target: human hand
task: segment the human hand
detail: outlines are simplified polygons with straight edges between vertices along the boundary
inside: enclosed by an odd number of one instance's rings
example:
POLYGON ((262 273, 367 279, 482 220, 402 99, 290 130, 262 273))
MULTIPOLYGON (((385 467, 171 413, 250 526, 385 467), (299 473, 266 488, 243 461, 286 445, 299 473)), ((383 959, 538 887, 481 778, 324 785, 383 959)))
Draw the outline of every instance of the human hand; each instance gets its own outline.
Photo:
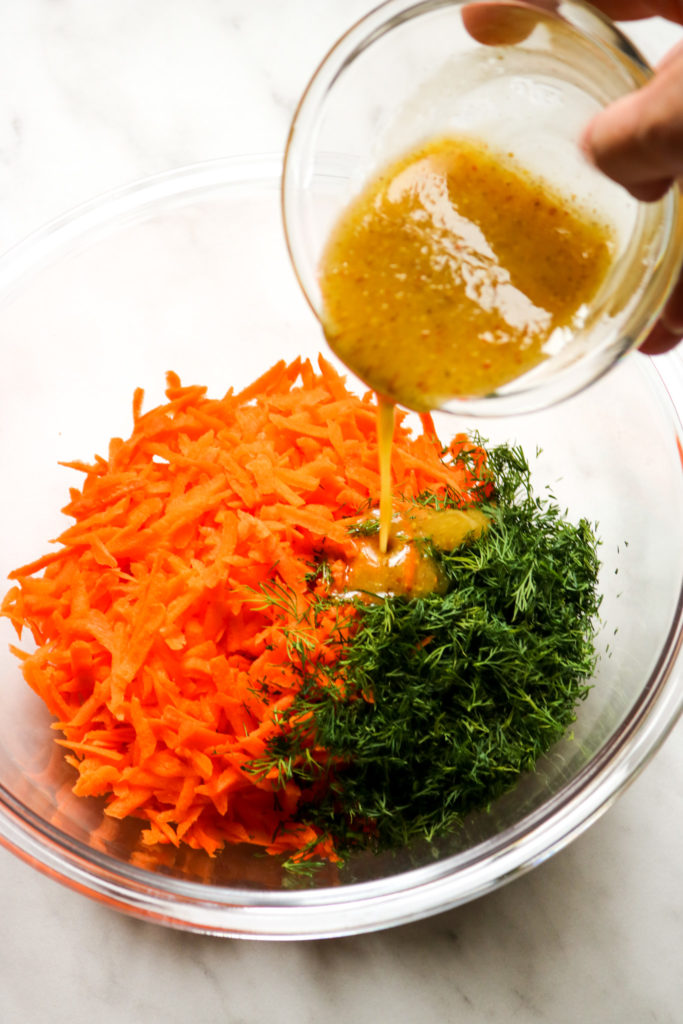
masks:
MULTIPOLYGON (((640 200, 653 201, 660 198, 678 180, 683 178, 683 42, 676 45, 657 67, 653 78, 642 88, 616 101, 593 118, 585 128, 581 142, 585 154, 594 165, 640 200)), ((538 0, 528 5, 516 2, 507 5, 496 0, 480 0, 464 8, 463 19, 470 34, 481 43, 489 45, 509 45, 523 40, 533 29, 538 19, 537 8, 555 9, 555 0, 538 0)), ((640 348, 649 354, 664 352, 675 346, 683 336, 683 274, 673 289, 660 318, 640 348)), ((658 15, 683 25, 683 7, 675 0, 593 0, 594 4, 614 20, 632 20, 658 15)))
MULTIPOLYGON (((581 144, 589 160, 641 201, 653 201, 661 197, 675 182, 683 177, 683 43, 678 43, 656 67, 654 77, 642 88, 616 101, 593 118, 585 128, 581 144)), ((641 347, 642 351, 653 354, 667 351, 677 345, 683 335, 683 274, 673 289, 659 320, 641 347)), ((659 15, 683 24, 683 10, 670 0, 594 0, 602 11, 617 21, 659 15)))

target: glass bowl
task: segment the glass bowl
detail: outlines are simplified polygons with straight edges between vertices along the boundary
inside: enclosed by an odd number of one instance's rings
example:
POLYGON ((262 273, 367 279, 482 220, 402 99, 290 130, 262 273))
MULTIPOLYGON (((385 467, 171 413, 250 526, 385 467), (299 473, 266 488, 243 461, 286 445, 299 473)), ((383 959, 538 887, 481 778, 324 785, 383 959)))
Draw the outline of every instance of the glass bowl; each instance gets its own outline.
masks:
POLYGON ((318 277, 320 258, 332 228, 349 202, 382 168, 430 138, 446 135, 479 139, 499 153, 513 153, 517 162, 589 211, 597 210, 615 229, 615 251, 610 270, 588 307, 580 309, 576 326, 554 333, 546 347, 547 357, 533 369, 482 398, 452 399, 445 406, 450 412, 485 416, 534 411, 573 394, 601 376, 620 356, 646 338, 676 278, 683 251, 683 225, 677 187, 656 204, 641 204, 587 163, 578 145, 588 119, 611 101, 643 84, 651 74, 646 63, 624 36, 597 11, 579 2, 490 2, 459 0, 389 0, 358 21, 333 47, 316 70, 295 113, 286 150, 283 184, 283 212, 290 256, 302 288, 315 313, 321 316, 322 300, 318 277))
MULTIPOLYGON (((683 360, 677 352, 655 363, 635 352, 592 388, 549 411, 480 424, 492 440, 520 441, 533 456, 537 488, 550 486, 571 517, 598 520, 601 539, 602 654, 590 697, 581 705, 575 727, 514 790, 432 849, 418 846, 391 854, 357 856, 337 878, 325 874, 311 888, 288 889, 276 862, 237 846, 213 859, 194 851, 161 847, 156 856, 142 856, 137 821, 118 822, 104 816, 100 800, 73 796, 74 774, 54 741, 49 714, 25 683, 8 645, 17 640, 7 619, 0 620, 0 838, 7 847, 43 872, 79 891, 139 918, 217 935, 278 939, 322 937, 368 931, 415 919, 473 899, 524 872, 569 842, 600 814, 654 753, 676 720, 682 705, 683 476, 681 472, 683 360)), ((77 474, 58 463, 104 452, 110 437, 130 434, 132 390, 145 387, 147 408, 162 400, 166 370, 176 370, 184 382, 206 384, 214 397, 247 383, 280 357, 315 356, 321 348, 321 333, 291 273, 279 217, 280 159, 263 158, 212 163, 157 177, 85 206, 35 235, 0 259, 0 340, 4 370, 0 381, 1 575, 43 553, 66 522, 59 511, 77 474)), ((463 423, 444 413, 436 422, 443 437, 463 428, 463 423)))

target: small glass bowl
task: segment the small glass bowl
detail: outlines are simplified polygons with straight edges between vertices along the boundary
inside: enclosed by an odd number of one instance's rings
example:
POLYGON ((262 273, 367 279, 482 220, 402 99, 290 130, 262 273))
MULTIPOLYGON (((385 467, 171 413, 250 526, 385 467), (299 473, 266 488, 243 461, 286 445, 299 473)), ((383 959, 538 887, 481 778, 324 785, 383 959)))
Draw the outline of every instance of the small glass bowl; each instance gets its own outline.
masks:
POLYGON ((287 243, 297 277, 314 312, 320 317, 322 302, 317 270, 332 227, 350 200, 380 168, 427 139, 446 134, 479 139, 497 151, 512 152, 519 163, 588 210, 597 210, 615 227, 616 250, 610 271, 591 304, 539 366, 482 398, 454 399, 443 408, 462 414, 486 416, 534 411, 575 394, 606 372, 624 353, 642 342, 654 324, 680 268, 683 251, 683 225, 678 188, 672 188, 658 203, 640 203, 590 165, 578 145, 583 126, 605 105, 645 83, 651 73, 645 61, 614 25, 592 8, 572 0, 551 6, 538 2, 443 0, 389 0, 358 21, 332 48, 317 69, 298 106, 288 139, 283 178, 283 211, 287 243))

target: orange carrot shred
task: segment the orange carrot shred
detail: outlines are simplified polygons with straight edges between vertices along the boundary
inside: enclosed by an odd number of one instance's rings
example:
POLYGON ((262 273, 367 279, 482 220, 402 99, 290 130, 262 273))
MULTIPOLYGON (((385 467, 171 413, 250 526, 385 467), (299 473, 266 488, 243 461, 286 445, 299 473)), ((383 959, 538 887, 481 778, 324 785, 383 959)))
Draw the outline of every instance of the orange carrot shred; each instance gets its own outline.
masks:
MULTIPOLYGON (((258 776, 248 764, 264 754, 301 682, 287 645, 287 631, 313 597, 310 567, 324 557, 334 569, 353 551, 348 526, 363 508, 377 507, 379 485, 374 396, 355 396, 328 360, 320 358, 318 370, 303 360, 280 361, 241 392, 211 400, 202 386, 184 386, 174 372, 167 373, 166 403, 144 413, 142 389, 134 390, 132 436, 112 439, 106 456, 63 464, 84 475, 81 488, 70 488, 65 513, 71 520, 50 552, 11 573, 12 584, 0 607, 20 636, 27 630, 34 646, 15 652, 26 680, 52 711, 68 763, 76 768, 75 793, 105 797, 110 818, 136 816, 144 821, 144 846, 182 843, 213 856, 230 843, 251 843, 279 855, 305 856, 307 845, 334 861, 333 841, 294 821, 302 794, 293 782, 280 787, 276 772, 258 776), (264 590, 281 585, 294 597, 290 611, 264 599, 264 590)), ((396 490, 406 501, 425 490, 466 492, 470 484, 464 467, 445 464, 431 418, 423 418, 423 432, 414 437, 403 414, 398 414, 395 435, 396 490)), ((307 657, 331 658, 326 640, 335 630, 334 615, 320 617, 307 657)))

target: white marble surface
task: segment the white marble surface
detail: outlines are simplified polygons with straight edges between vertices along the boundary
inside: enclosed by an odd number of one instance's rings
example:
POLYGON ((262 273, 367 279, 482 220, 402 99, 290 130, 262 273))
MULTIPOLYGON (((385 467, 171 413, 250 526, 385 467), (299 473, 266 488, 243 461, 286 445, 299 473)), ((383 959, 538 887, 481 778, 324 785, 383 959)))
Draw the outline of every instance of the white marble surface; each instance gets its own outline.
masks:
MULTIPOLYGON (((0 1021, 60 1024, 205 1021, 225 1024, 414 1021, 622 1024, 677 1024, 683 1017, 683 728, 680 724, 653 762, 606 816, 566 850, 515 883, 475 903, 419 923, 368 936, 299 944, 245 943, 177 933, 120 916, 38 874, 3 849, 0 858, 0 1021)), ((0 251, 63 210, 105 190, 157 171, 217 156, 281 150, 294 104, 318 58, 341 30, 370 6, 365 0, 27 0, 0 0, 0 251)), ((633 27, 633 35, 653 60, 678 36, 658 22, 633 27)))

